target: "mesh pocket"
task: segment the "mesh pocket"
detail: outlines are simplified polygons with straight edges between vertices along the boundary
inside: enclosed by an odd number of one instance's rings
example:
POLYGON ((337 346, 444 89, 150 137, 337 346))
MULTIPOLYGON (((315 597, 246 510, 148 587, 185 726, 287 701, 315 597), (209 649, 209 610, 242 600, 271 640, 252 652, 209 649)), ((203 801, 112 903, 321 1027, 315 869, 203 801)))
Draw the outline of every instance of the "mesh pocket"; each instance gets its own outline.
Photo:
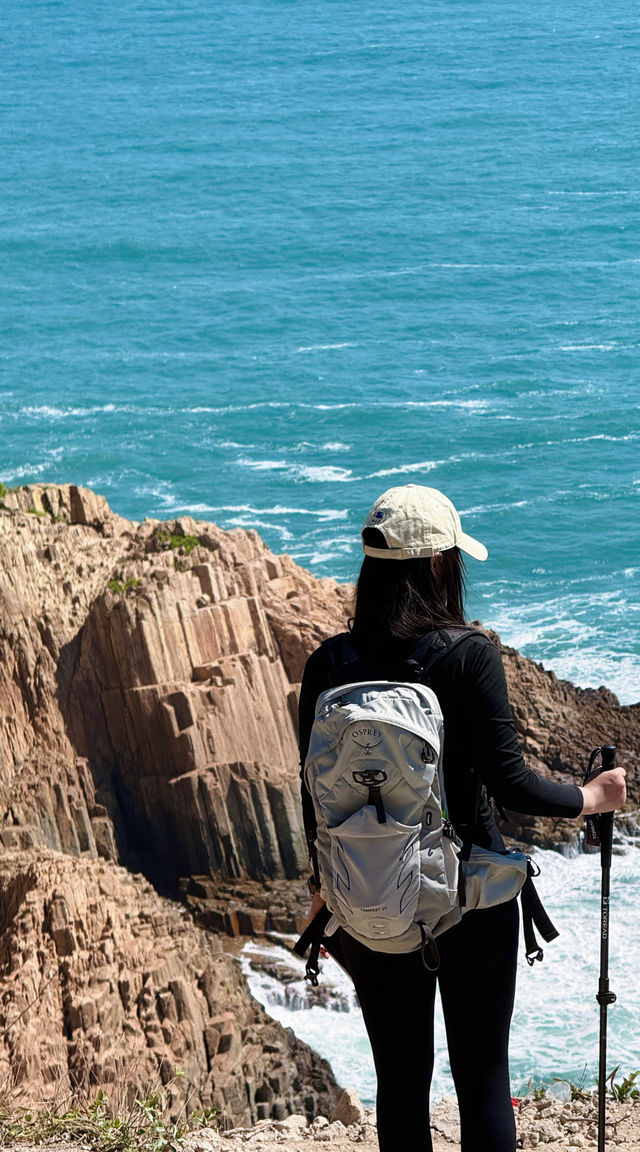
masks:
POLYGON ((400 935, 412 925, 420 891, 420 867, 419 844, 421 824, 403 825, 388 814, 385 823, 379 824, 375 807, 367 804, 337 827, 328 829, 331 840, 331 854, 333 910, 344 925, 366 938, 383 939, 400 935))

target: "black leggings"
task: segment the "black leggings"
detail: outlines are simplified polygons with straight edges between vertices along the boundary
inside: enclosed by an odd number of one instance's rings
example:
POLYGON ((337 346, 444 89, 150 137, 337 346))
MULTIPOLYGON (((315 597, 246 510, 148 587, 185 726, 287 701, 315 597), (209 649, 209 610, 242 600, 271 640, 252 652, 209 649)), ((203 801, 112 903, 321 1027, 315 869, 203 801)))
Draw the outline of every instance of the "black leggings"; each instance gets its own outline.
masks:
MULTIPOLYGON (((515 899, 502 905, 465 914, 460 924, 437 939, 441 962, 437 975, 445 1022, 450 1062, 460 1110, 462 1152, 514 1152, 516 1144, 515 1121, 511 1101, 508 1058, 508 1038, 515 991, 519 912, 515 899)), ((432 1152, 429 1118, 429 1093, 434 1060, 433 1018, 436 976, 425 969, 419 952, 398 955, 371 951, 340 930, 340 947, 358 995, 373 1052, 378 1082, 377 1103, 378 1140, 381 1152, 410 1149, 414 1152, 432 1152)))

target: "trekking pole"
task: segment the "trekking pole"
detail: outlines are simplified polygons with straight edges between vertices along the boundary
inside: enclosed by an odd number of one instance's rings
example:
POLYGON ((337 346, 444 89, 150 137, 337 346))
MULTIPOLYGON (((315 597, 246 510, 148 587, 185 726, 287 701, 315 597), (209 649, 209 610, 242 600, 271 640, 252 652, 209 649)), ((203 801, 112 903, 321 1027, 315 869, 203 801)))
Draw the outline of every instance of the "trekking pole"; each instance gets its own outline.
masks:
MULTIPOLYGON (((605 1152, 607 1019, 607 1007, 616 1001, 616 994, 611 991, 609 985, 609 912, 610 874, 612 854, 613 822, 614 812, 587 817, 586 842, 595 845, 600 845, 601 865, 600 963, 600 968, 597 1001, 600 1006, 598 1103, 598 1152, 605 1152)), ((591 779, 603 772, 615 768, 616 748, 610 744, 595 750, 592 754, 587 772, 587 779, 591 779), (593 771, 593 765, 599 753, 601 757, 601 768, 593 771)))

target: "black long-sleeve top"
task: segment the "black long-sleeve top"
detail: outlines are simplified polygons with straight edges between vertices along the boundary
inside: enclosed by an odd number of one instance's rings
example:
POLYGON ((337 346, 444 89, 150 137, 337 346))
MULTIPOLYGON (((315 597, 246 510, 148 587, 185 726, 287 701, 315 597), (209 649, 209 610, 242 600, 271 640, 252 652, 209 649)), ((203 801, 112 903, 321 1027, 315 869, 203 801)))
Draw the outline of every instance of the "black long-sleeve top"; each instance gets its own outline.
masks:
MULTIPOLYGON (((449 817, 463 839, 497 851, 504 846, 494 819, 489 797, 493 797, 500 806, 531 815, 577 817, 582 809, 582 795, 578 786, 543 779, 526 766, 512 716, 501 657, 495 645, 481 632, 470 635, 441 660, 428 679, 438 698, 444 719, 443 770, 449 817)), ((299 737, 301 766, 305 763, 318 695, 332 685, 349 682, 353 669, 345 669, 344 678, 330 680, 333 666, 328 649, 335 639, 322 644, 308 659, 302 681, 299 710, 299 737)), ((384 649, 364 650, 360 642, 354 645, 366 668, 366 679, 403 678, 400 665, 409 658, 416 640, 384 649)), ((314 826, 313 804, 302 779, 302 799, 306 830, 314 826)))

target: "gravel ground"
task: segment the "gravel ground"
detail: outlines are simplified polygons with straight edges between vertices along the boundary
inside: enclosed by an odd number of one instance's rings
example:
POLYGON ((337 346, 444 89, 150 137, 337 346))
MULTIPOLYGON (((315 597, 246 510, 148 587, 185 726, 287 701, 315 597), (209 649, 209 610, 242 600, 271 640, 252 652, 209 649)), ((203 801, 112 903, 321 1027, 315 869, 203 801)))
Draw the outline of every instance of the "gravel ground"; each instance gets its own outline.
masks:
MULTIPOLYGON (((185 1152, 285 1152, 311 1152, 311 1144, 328 1147, 333 1152, 353 1152, 356 1147, 365 1152, 378 1152, 374 1113, 362 1111, 353 1095, 348 1094, 346 1102, 342 1101, 342 1115, 349 1123, 336 1119, 319 1118, 310 1125, 303 1116, 290 1116, 281 1121, 265 1120, 250 1128, 240 1128, 221 1133, 211 1129, 203 1129, 192 1133, 183 1140, 185 1152), (350 1109, 359 1109, 358 1116, 350 1109)), ((518 1148, 530 1149, 544 1146, 546 1152, 564 1152, 568 1149, 597 1149, 597 1109, 595 1101, 577 1102, 562 1102, 547 1096, 541 1100, 525 1099, 516 1108, 518 1148)), ((607 1106, 607 1150, 619 1149, 623 1152, 640 1152, 640 1101, 619 1103, 612 1101, 607 1106)), ((459 1127, 455 1100, 444 1100, 432 1110, 433 1152, 459 1152, 459 1127)), ((90 1152, 89 1145, 66 1141, 37 1145, 17 1144, 10 1146, 18 1152, 90 1152)))
MULTIPOLYGON (((187 1142, 189 1152, 239 1152, 243 1148, 255 1152, 310 1152, 310 1144, 328 1145, 334 1152, 354 1152, 354 1145, 366 1152, 377 1152, 375 1114, 362 1112, 355 1123, 344 1124, 341 1120, 320 1118, 309 1126, 302 1116, 291 1116, 282 1121, 265 1121, 249 1129, 237 1129, 222 1135, 205 1131, 191 1135, 187 1142)), ((543 1146, 549 1152, 564 1152, 568 1149, 597 1149, 597 1107, 595 1101, 577 1102, 563 1102, 547 1097, 541 1100, 525 1099, 517 1106, 516 1113, 519 1147, 527 1150, 543 1146)), ((607 1108, 607 1149, 620 1149, 624 1152, 640 1152, 640 1102, 612 1103, 607 1108)), ((455 1100, 444 1100, 432 1110, 432 1123, 434 1152, 459 1152, 459 1126, 455 1100)))

